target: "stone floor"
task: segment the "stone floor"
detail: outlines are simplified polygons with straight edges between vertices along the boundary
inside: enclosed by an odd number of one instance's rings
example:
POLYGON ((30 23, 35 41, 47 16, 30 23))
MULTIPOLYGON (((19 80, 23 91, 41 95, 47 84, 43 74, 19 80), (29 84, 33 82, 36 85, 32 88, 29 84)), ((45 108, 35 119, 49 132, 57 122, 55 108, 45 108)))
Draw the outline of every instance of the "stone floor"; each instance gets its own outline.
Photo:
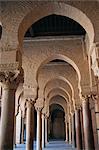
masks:
MULTIPOLYGON (((77 150, 73 148, 72 147, 70 144, 67 144, 63 141, 51 141, 47 144, 46 148, 43 149, 46 150, 77 150)), ((25 150, 25 144, 19 144, 21 145, 16 145, 16 148, 13 150, 25 150)), ((36 150, 36 143, 34 143, 34 150, 36 150)))

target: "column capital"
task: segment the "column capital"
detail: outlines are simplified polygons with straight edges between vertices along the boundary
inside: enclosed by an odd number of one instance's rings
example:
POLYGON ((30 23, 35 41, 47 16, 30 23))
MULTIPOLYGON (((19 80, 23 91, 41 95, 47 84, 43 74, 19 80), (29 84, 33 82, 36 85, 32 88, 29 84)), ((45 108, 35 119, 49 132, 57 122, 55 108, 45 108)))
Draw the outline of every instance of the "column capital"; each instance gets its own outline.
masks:
POLYGON ((82 98, 82 102, 85 102, 89 100, 90 96, 91 95, 82 95, 81 100, 82 98))
POLYGON ((80 109, 81 111, 82 104, 75 104, 75 110, 76 110, 80 109))
POLYGON ((20 76, 19 72, 20 74, 19 70, 17 70, 12 72, 8 71, 0 72, 0 81, 1 83, 3 88, 5 89, 9 88, 12 89, 16 89, 20 81, 20 76))
POLYGON ((43 97, 39 97, 36 101, 35 105, 35 109, 38 111, 41 111, 43 109, 44 105, 44 98, 43 97))
POLYGON ((26 108, 30 108, 34 105, 35 101, 32 99, 26 99, 26 108))

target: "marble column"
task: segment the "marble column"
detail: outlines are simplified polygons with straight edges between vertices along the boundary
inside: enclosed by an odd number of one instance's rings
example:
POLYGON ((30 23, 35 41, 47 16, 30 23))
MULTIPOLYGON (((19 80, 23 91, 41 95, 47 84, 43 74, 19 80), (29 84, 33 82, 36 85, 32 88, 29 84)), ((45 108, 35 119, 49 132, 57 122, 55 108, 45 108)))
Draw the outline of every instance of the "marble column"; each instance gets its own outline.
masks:
POLYGON ((13 145, 14 129, 14 122, 15 106, 15 96, 16 88, 17 88, 15 83, 14 81, 6 80, 2 87, 3 87, 2 103, 1 121, 0 141, 0 150, 11 150, 13 149, 13 145))
POLYGON ((69 122, 65 121, 65 126, 66 138, 66 142, 70 141, 69 140, 68 129, 68 123, 69 122))
POLYGON ((14 139, 13 143, 16 148, 16 116, 14 116, 14 137, 13 141, 14 139))
POLYGON ((21 143, 24 143, 24 119, 25 118, 21 117, 21 143))
POLYGON ((33 150, 33 145, 34 131, 33 132, 34 128, 34 104, 29 101, 27 101, 27 106, 26 119, 26 150, 33 150))
POLYGON ((96 126, 97 138, 97 144, 99 148, 99 98, 95 98, 97 99, 93 101, 95 101, 95 114, 96 122, 96 126))
POLYGON ((84 137, 85 149, 88 150, 94 150, 95 149, 94 146, 94 140, 93 136, 92 121, 91 114, 89 106, 89 97, 85 97, 87 98, 84 98, 82 102, 83 114, 83 121, 84 133, 84 137))
POLYGON ((72 128, 71 123, 71 116, 69 116, 69 144, 73 143, 72 142, 72 131, 71 126, 72 128))
POLYGON ((75 113, 72 113, 72 147, 76 147, 76 137, 75 124, 75 113))
POLYGON ((42 116, 42 148, 45 148, 45 117, 43 113, 42 116))
POLYGON ((36 150, 42 150, 42 132, 41 134, 42 128, 42 124, 41 113, 41 109, 37 108, 37 146, 36 144, 37 148, 36 150))
POLYGON ((45 144, 48 144, 48 120, 46 115, 45 118, 45 144))
POLYGON ((82 148, 82 139, 81 126, 80 113, 80 109, 76 109, 75 112, 75 119, 76 133, 76 145, 77 143, 76 147, 77 145, 77 150, 81 150, 82 148))

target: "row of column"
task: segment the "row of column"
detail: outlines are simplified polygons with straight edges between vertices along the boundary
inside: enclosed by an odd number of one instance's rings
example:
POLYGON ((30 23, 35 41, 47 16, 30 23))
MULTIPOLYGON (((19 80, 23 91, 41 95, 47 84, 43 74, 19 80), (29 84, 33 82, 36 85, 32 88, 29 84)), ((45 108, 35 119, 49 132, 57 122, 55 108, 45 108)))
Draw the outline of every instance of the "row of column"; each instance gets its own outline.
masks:
POLYGON ((92 120, 91 111, 89 105, 89 100, 88 98, 86 99, 82 102, 82 108, 79 107, 75 109, 74 115, 73 113, 69 118, 67 123, 66 121, 66 142, 72 143, 73 147, 76 147, 77 149, 78 150, 84 149, 87 150, 94 150, 95 148, 95 146, 93 132, 92 120))
MULTIPOLYGON (((48 123, 47 118, 43 113, 42 115, 42 111, 41 107, 37 107, 36 109, 37 113, 37 137, 36 137, 37 139, 36 150, 42 150, 42 148, 44 148, 47 143, 47 139, 48 135, 47 136, 48 131, 47 133, 47 128, 48 124, 46 123, 48 123)), ((31 105, 29 101, 28 103, 29 107, 27 107, 27 114, 26 119, 27 117, 26 122, 26 150, 33 150, 33 138, 34 140, 33 135, 33 130, 34 132, 33 126, 34 114, 33 116, 34 107, 33 109, 34 105, 32 103, 31 105)))
MULTIPOLYGON (((2 102, 1 119, 0 136, 0 150, 13 150, 13 146, 15 142, 14 136, 15 126, 15 93, 18 85, 16 85, 16 80, 12 80, 10 81, 8 77, 8 80, 3 79, 5 80, 4 81, 2 85, 3 90, 2 97, 2 102)), ((34 132, 34 126, 33 128, 34 122, 34 105, 35 101, 30 99, 27 100, 26 109, 27 107, 26 112, 26 150, 33 150, 34 132)), ((45 146, 45 145, 47 142, 47 118, 42 114, 41 116, 41 109, 37 109, 37 150, 41 150, 43 146, 44 148, 45 146)))
MULTIPOLYGON (((13 82, 8 82, 3 86, 2 105, 1 123, 0 140, 0 149, 3 150, 12 150, 13 148, 13 142, 14 124, 15 98, 15 91, 16 93, 15 83, 13 82)), ((82 121, 80 115, 80 111, 79 109, 75 110, 75 120, 76 138, 76 142, 77 148, 78 150, 82 148, 82 144, 83 145, 84 149, 91 150, 95 149, 94 148, 94 141, 93 136, 92 121, 91 114, 89 106, 89 99, 87 98, 82 104, 82 121), (81 143, 83 143, 83 138, 84 140, 84 144, 81 143)), ((33 137, 34 111, 34 105, 33 101, 29 100, 28 99, 27 106, 27 117, 26 126, 26 150, 33 150, 33 137)), ((43 145, 45 145, 45 140, 47 143, 47 135, 41 133, 44 133, 44 128, 48 128, 46 127, 48 126, 44 127, 44 123, 45 125, 47 121, 45 119, 45 123, 43 122, 44 120, 44 115, 42 118, 41 115, 41 109, 37 109, 37 150, 41 150, 43 145), (43 143, 41 146, 41 142, 43 143)), ((71 143, 71 138, 73 141, 73 135, 75 135, 71 130, 75 131, 74 130, 74 126, 73 125, 71 129, 71 118, 69 118, 69 132, 69 136, 68 135, 67 127, 68 125, 66 126, 67 138, 66 140, 68 140, 68 136, 69 138, 69 142, 71 143)), ((47 133, 46 131, 45 133, 47 133)), ((47 132, 47 129, 46 130, 47 132)))

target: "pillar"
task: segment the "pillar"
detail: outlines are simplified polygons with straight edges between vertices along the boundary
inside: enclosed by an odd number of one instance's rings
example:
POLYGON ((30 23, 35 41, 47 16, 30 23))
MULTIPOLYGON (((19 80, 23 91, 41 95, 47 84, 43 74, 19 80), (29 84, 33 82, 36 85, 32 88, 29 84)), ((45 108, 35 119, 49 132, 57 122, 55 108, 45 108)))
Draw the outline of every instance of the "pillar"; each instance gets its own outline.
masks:
POLYGON ((15 106, 15 94, 16 88, 17 88, 15 83, 14 81, 10 81, 10 79, 8 80, 5 79, 5 81, 2 87, 3 87, 2 103, 1 122, 0 141, 0 150, 11 150, 13 149, 13 145, 14 129, 14 122, 15 106))
POLYGON ((42 132, 41 134, 42 128, 42 124, 41 113, 41 109, 37 108, 37 146, 36 144, 37 148, 36 150, 42 150, 42 132))
POLYGON ((33 132, 34 128, 34 107, 33 103, 32 103, 29 101, 27 101, 27 106, 26 119, 26 150, 33 150, 33 140, 34 136, 33 132))
POLYGON ((14 116, 14 137, 13 141, 14 139, 13 143, 16 148, 16 116, 14 116))
POLYGON ((95 101, 95 114, 96 118, 95 116, 96 120, 96 126, 97 138, 97 145, 99 149, 99 99, 98 97, 95 101))
POLYGON ((45 148, 45 117, 43 113, 42 116, 42 148, 45 148))
POLYGON ((75 147, 76 147, 76 137, 75 124, 75 113, 72 113, 72 146, 75 147))
POLYGON ((21 142, 21 111, 19 106, 19 111, 16 117, 16 144, 20 144, 21 142))
POLYGON ((76 134, 76 142, 77 150, 81 150, 82 148, 82 139, 81 126, 80 113, 80 109, 76 109, 75 112, 75 120, 76 134))
POLYGON ((88 97, 84 99, 83 100, 82 104, 83 110, 83 121, 84 133, 84 137, 85 149, 88 150, 94 150, 94 144, 93 131, 92 126, 91 113, 89 107, 89 98, 88 97))
POLYGON ((21 117, 21 143, 24 143, 24 119, 25 118, 21 117))
POLYGON ((72 142, 72 136, 71 123, 71 116, 69 116, 69 144, 73 143, 72 142))
POLYGON ((69 140, 68 129, 68 124, 66 120, 65 122, 65 126, 66 138, 66 142, 70 141, 69 140))
POLYGON ((47 116, 45 116, 45 144, 48 144, 48 123, 47 116))

